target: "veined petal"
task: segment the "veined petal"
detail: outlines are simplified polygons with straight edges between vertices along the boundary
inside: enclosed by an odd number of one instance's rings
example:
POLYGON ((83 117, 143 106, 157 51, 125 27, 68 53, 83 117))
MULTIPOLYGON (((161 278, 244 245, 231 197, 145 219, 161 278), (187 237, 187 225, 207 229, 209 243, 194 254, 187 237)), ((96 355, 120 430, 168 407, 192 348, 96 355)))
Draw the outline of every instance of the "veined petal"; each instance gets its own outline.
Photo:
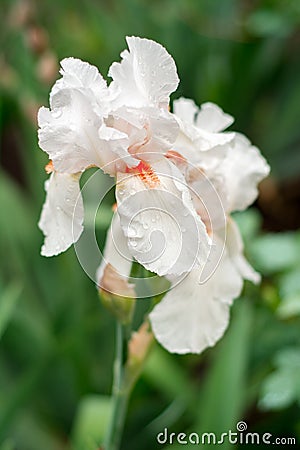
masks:
POLYGON ((41 251, 42 256, 51 256, 56 255, 64 251, 78 240, 83 230, 83 220, 84 216, 83 205, 79 183, 80 174, 68 174, 53 172, 45 184, 45 189, 47 193, 46 198, 38 225, 45 235, 45 241, 41 251))
POLYGON ((266 161, 256 147, 252 146, 250 142, 244 135, 236 134, 232 147, 228 147, 227 157, 220 168, 225 181, 229 205, 228 212, 239 210, 243 210, 253 203, 258 194, 257 184, 269 174, 270 168, 266 161))
POLYGON ((149 270, 161 275, 172 274, 179 275, 190 270, 194 267, 199 266, 203 267, 207 259, 210 248, 210 240, 206 232, 205 226, 201 221, 193 206, 189 191, 183 177, 177 168, 169 160, 164 159, 150 166, 142 161, 132 173, 124 174, 119 173, 117 179, 116 195, 121 226, 125 235, 128 239, 128 248, 136 260, 149 270))
POLYGON ((244 247, 241 235, 238 226, 232 218, 229 218, 227 222, 227 233, 226 244, 230 257, 234 263, 237 269, 243 278, 249 280, 255 284, 259 283, 261 278, 259 273, 254 270, 245 258, 243 253, 244 247))
POLYGON ((242 287, 242 278, 231 261, 227 253, 225 252, 215 272, 204 284, 199 284, 200 272, 196 269, 192 270, 181 282, 172 288, 150 314, 150 319, 155 337, 168 351, 181 354, 190 353, 200 353, 208 347, 213 346, 223 335, 229 323, 229 310, 231 302, 240 294, 242 287))
POLYGON ((151 105, 167 108, 170 94, 177 89, 179 81, 174 60, 169 54, 163 46, 151 40, 137 37, 126 37, 129 51, 125 50, 121 55, 122 59, 121 63, 113 63, 109 70, 109 76, 113 78, 110 88, 111 92, 117 97, 115 102, 117 107, 124 105, 137 107, 151 105))

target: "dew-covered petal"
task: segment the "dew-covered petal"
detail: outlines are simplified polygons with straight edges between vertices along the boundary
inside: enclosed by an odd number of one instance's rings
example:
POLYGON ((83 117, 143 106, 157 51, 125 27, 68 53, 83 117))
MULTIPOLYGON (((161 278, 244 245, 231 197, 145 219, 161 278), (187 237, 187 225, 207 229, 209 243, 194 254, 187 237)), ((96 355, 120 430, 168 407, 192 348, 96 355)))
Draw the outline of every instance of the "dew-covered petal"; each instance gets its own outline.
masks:
POLYGON ((128 240, 128 247, 133 257, 146 268, 160 275, 173 274, 181 274, 188 271, 197 266, 203 266, 208 256, 210 245, 210 240, 206 232, 205 226, 201 221, 192 204, 190 193, 183 177, 177 168, 169 160, 164 159, 151 165, 142 162, 134 172, 125 174, 119 173, 117 179, 116 195, 121 224, 124 233, 128 240))
POLYGON ((83 230, 83 222, 84 216, 83 205, 79 182, 80 174, 68 174, 53 172, 45 184, 46 196, 38 226, 43 232, 45 236, 45 240, 40 253, 44 256, 54 256, 66 250, 74 243, 78 240, 83 230))
POLYGON ((199 283, 201 275, 198 269, 193 270, 178 284, 174 283, 172 288, 150 314, 150 319, 155 337, 169 352, 182 354, 189 353, 200 353, 208 347, 213 346, 223 335, 229 323, 229 309, 233 299, 239 296, 242 288, 242 278, 238 272, 225 251, 221 260, 212 276, 203 284, 199 283))
POLYGON ((243 134, 236 134, 232 147, 229 147, 226 159, 220 168, 225 181, 228 198, 228 212, 239 210, 243 210, 253 203, 258 194, 257 186, 261 180, 269 174, 270 168, 266 161, 261 154, 258 148, 252 146, 249 140, 243 134))
POLYGON ((109 135, 102 130, 105 128, 102 118, 94 112, 88 98, 83 95, 80 91, 72 90, 67 90, 59 92, 60 100, 60 106, 52 110, 45 108, 41 108, 38 115, 39 128, 39 145, 49 156, 53 163, 55 170, 66 173, 76 173, 82 171, 91 166, 96 166, 101 168, 117 158, 119 158, 119 149, 128 147, 127 136, 121 133, 116 130, 109 135), (115 154, 114 149, 118 150, 115 154))
POLYGON ((109 70, 109 75, 113 80, 110 86, 110 90, 115 98, 115 107, 124 105, 138 107, 152 105, 167 108, 170 94, 177 89, 179 81, 174 60, 169 54, 163 46, 151 40, 137 37, 126 37, 129 51, 125 50, 121 55, 122 59, 120 63, 113 63, 109 70))

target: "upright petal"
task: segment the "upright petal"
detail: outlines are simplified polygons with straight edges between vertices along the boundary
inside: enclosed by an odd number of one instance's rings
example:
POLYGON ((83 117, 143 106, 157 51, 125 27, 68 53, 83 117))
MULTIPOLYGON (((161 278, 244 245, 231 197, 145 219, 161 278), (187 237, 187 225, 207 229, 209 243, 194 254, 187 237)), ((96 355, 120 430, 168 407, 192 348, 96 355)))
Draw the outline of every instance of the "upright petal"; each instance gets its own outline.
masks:
POLYGON ((84 216, 83 205, 79 183, 80 174, 68 174, 53 172, 45 184, 45 189, 47 193, 46 198, 38 225, 45 235, 45 240, 40 253, 44 256, 54 256, 66 250, 74 243, 78 240, 83 230, 83 222, 84 216))
POLYGON ((213 103, 209 102, 202 104, 196 119, 196 126, 205 130, 216 133, 220 132, 224 130, 230 126, 234 121, 233 117, 228 114, 224 113, 224 111, 217 105, 213 103))
POLYGON ((53 87, 50 94, 50 102, 51 108, 54 108, 59 100, 59 96, 56 95, 61 91, 68 89, 81 91, 86 96, 88 96, 92 104, 97 106, 104 111, 106 111, 108 104, 108 94, 106 81, 103 78, 96 67, 79 59, 70 57, 72 58, 66 58, 61 61, 61 68, 60 72, 63 77, 57 81, 53 87))
POLYGON ((196 115, 198 114, 199 110, 198 106, 195 104, 194 100, 185 98, 184 97, 180 97, 180 98, 176 100, 173 102, 173 106, 174 114, 184 122, 193 125, 195 124, 196 115))
POLYGON ((227 253, 225 252, 218 266, 210 279, 203 284, 199 283, 200 275, 199 270, 194 269, 178 284, 174 283, 172 288, 150 314, 150 319, 155 337, 168 351, 181 354, 190 353, 200 353, 208 347, 213 346, 223 335, 229 323, 229 310, 231 302, 240 294, 242 287, 242 278, 231 261, 227 253))
POLYGON ((161 275, 172 274, 179 275, 190 270, 194 267, 205 265, 210 249, 210 240, 206 232, 205 226, 201 221, 194 208, 189 191, 183 177, 177 168, 169 160, 164 159, 151 165, 141 162, 133 172, 125 174, 118 174, 116 192, 118 211, 123 232, 128 239, 128 246, 129 250, 136 260, 149 270, 161 275))
POLYGON ((250 141, 242 134, 236 134, 232 147, 228 147, 227 157, 220 167, 225 182, 229 205, 228 212, 239 210, 243 210, 253 203, 258 194, 257 186, 261 180, 269 174, 270 168, 258 149, 251 145, 250 141))
POLYGON ((113 78, 110 88, 113 95, 117 96, 115 102, 116 107, 124 105, 138 107, 152 105, 167 108, 170 94, 177 89, 179 81, 174 60, 169 54, 163 46, 151 40, 137 37, 126 37, 129 51, 125 50, 121 55, 122 59, 121 63, 113 63, 109 70, 109 76, 113 78))
POLYGON ((234 121, 233 117, 226 113, 217 105, 213 103, 209 102, 202 104, 199 109, 193 100, 181 97, 177 100, 175 100, 173 106, 175 115, 185 122, 191 124, 195 125, 196 127, 209 132, 216 133, 220 132, 224 130, 231 125, 234 121))
POLYGON ((223 132, 219 132, 233 121, 232 117, 226 114, 218 107, 210 102, 203 105, 201 111, 191 99, 181 98, 173 102, 174 111, 174 115, 178 122, 180 128, 180 132, 174 148, 192 163, 199 164, 203 158, 208 159, 211 157, 211 151, 215 150, 222 155, 222 146, 229 144, 234 140, 235 133, 223 132), (209 151, 208 155, 204 154, 209 151))

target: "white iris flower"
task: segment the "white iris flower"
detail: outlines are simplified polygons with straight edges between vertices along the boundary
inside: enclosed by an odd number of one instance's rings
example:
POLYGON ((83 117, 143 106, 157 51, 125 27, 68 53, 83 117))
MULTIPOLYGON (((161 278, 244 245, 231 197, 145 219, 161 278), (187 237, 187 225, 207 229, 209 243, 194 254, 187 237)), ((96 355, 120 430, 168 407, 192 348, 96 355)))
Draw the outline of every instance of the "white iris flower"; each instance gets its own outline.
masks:
POLYGON ((233 118, 211 103, 206 103, 199 109, 192 100, 182 98, 174 102, 174 113, 169 112, 170 94, 176 90, 179 81, 174 60, 160 44, 147 39, 130 36, 127 40, 129 50, 123 51, 121 63, 113 63, 108 72, 113 81, 108 85, 95 67, 74 58, 64 59, 61 64, 62 78, 55 83, 50 95, 50 108, 41 108, 39 112, 39 145, 49 156, 51 163, 47 166, 50 177, 46 184, 47 195, 39 224, 46 237, 41 253, 46 256, 56 255, 64 251, 79 239, 83 229, 84 208, 79 185, 80 174, 90 167, 98 167, 116 179, 117 210, 107 237, 103 261, 98 272, 99 285, 108 290, 115 282, 117 294, 126 296, 133 292, 132 285, 127 283, 134 258, 147 269, 169 279, 172 284, 171 288, 149 315, 153 331, 159 342, 169 351, 179 353, 199 353, 220 339, 228 325, 230 304, 241 294, 244 278, 258 283, 259 277, 243 256, 243 244, 238 228, 230 216, 231 212, 247 208, 258 197, 257 185, 269 172, 269 166, 256 148, 241 134, 223 131, 233 123, 233 118))

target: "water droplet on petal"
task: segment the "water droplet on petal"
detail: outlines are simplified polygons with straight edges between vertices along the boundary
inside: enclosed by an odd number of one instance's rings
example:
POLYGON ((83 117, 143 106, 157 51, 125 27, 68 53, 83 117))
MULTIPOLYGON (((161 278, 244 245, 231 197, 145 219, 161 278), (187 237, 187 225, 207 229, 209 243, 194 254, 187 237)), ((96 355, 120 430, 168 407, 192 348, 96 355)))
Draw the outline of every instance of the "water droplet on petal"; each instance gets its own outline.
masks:
POLYGON ((151 222, 155 223, 156 222, 156 218, 153 217, 151 220, 151 222))
POLYGON ((187 217, 189 213, 186 211, 183 213, 184 218, 185 217, 187 217))
POLYGON ((135 237, 137 236, 137 232, 136 228, 132 227, 131 227, 129 231, 130 237, 135 237))
POLYGON ((132 247, 136 247, 137 246, 137 242, 135 241, 131 241, 131 245, 132 247))
POLYGON ((67 197, 66 200, 67 204, 68 203, 70 202, 70 198, 67 197))
POLYGON ((144 222, 143 227, 146 231, 149 227, 150 226, 146 223, 145 224, 144 222))
POLYGON ((186 228, 182 228, 181 230, 184 234, 186 232, 186 228))
POLYGON ((56 206, 56 210, 59 211, 61 210, 61 207, 60 206, 56 206))
POLYGON ((124 194, 124 190, 120 189, 119 191, 118 189, 118 194, 121 196, 125 195, 124 194))

